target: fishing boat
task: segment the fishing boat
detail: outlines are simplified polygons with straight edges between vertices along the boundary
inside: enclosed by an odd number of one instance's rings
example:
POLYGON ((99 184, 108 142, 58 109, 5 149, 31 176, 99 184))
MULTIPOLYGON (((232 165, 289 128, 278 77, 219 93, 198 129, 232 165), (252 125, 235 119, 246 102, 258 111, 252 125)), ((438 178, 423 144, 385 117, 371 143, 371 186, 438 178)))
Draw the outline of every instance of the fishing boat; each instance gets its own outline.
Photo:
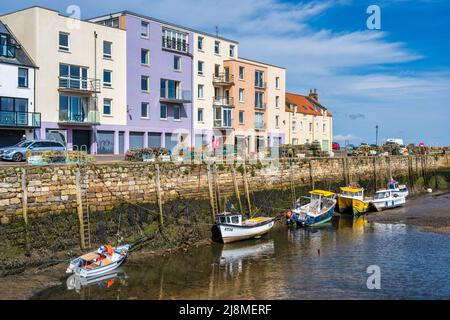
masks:
POLYGON ((391 180, 387 185, 387 189, 381 189, 376 192, 374 200, 371 202, 377 211, 381 211, 386 209, 395 208, 404 205, 406 202, 406 198, 409 194, 408 188, 404 185, 400 185, 396 180, 391 180))
POLYGON ((101 276, 85 278, 77 276, 76 274, 73 274, 67 279, 66 284, 68 290, 74 290, 79 293, 81 292, 82 288, 92 286, 97 286, 102 289, 107 288, 111 288, 118 279, 121 282, 125 282, 128 276, 124 273, 119 271, 121 269, 116 269, 110 273, 99 275, 101 276))
POLYGON ((371 208, 371 202, 374 198, 364 197, 364 188, 362 188, 357 185, 350 185, 349 187, 340 187, 340 194, 338 194, 338 209, 339 213, 353 213, 353 215, 359 215, 368 212, 371 208))
POLYGON ((220 233, 221 242, 226 243, 255 238, 259 238, 270 231, 273 228, 275 219, 271 217, 259 217, 243 220, 241 213, 225 212, 224 213, 218 214, 216 218, 217 223, 216 226, 220 233))
POLYGON ((109 273, 119 267, 125 260, 131 245, 126 245, 115 247, 110 246, 112 245, 105 245, 100 247, 97 251, 86 254, 71 261, 65 273, 73 273, 81 277, 94 277, 109 273))
POLYGON ((307 204, 302 206, 299 199, 297 202, 295 209, 287 213, 287 219, 288 223, 295 223, 299 226, 305 227, 306 226, 316 226, 330 221, 334 214, 334 209, 336 205, 336 194, 330 191, 318 190, 314 190, 310 192, 311 197, 307 198, 311 201, 307 204))

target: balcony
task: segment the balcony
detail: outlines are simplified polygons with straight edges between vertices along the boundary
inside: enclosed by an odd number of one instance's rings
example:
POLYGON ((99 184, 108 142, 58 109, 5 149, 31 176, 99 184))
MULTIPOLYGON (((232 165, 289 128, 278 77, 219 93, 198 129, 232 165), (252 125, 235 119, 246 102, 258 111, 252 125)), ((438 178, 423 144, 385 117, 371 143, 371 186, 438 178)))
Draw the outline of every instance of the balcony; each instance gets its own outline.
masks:
POLYGON ((162 48, 164 49, 173 50, 178 52, 189 53, 189 44, 184 41, 179 40, 162 36, 162 48))
POLYGON ((265 131, 266 129, 266 125, 264 121, 256 121, 255 124, 255 130, 260 131, 265 131))
POLYGON ((214 107, 214 121, 213 125, 214 129, 228 130, 232 130, 232 109, 228 107, 216 106, 218 107, 214 107))
POLYGON ((99 111, 88 111, 86 114, 85 112, 79 113, 69 113, 66 111, 59 110, 59 124, 67 125, 90 126, 99 125, 100 123, 100 118, 99 111))
POLYGON ((255 108, 256 110, 265 111, 267 106, 267 103, 263 102, 265 103, 259 103, 255 104, 255 108))
POLYGON ((265 82, 255 82, 255 88, 258 89, 265 90, 267 87, 267 83, 265 82))
POLYGON ((15 58, 16 54, 16 46, 12 45, 9 45, 3 44, 1 45, 0 46, 0 56, 10 58, 15 58))
POLYGON ((177 94, 172 93, 166 94, 168 95, 161 94, 160 101, 160 102, 164 103, 175 104, 179 104, 192 103, 191 91, 187 90, 183 90, 182 92, 177 94))
POLYGON ((213 104, 217 106, 223 106, 234 107, 234 99, 233 97, 225 96, 219 96, 217 97, 213 97, 213 104))
POLYGON ((26 112, 4 111, 0 111, 0 127, 13 128, 41 128, 41 114, 33 112, 26 112))
POLYGON ((214 122, 214 129, 228 130, 232 130, 233 129, 231 123, 231 121, 226 121, 223 119, 215 119, 214 122))
POLYGON ((214 73, 213 76, 213 84, 217 86, 229 86, 234 85, 234 75, 227 73, 217 73, 219 74, 214 73))
POLYGON ((78 77, 68 76, 58 76, 59 82, 59 91, 71 92, 91 94, 96 93, 100 93, 100 80, 98 79, 78 77))

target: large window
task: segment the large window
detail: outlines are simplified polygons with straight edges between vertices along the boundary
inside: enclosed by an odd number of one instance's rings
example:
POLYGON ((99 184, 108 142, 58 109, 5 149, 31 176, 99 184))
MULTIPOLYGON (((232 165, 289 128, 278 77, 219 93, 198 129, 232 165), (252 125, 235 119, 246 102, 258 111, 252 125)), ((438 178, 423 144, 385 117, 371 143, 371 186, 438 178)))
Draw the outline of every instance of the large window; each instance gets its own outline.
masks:
POLYGON ((112 71, 108 70, 104 70, 103 73, 103 86, 109 88, 111 88, 112 84, 112 71))
POLYGON ((166 120, 167 118, 167 105, 160 105, 160 119, 166 120))
POLYGON ((59 117, 60 121, 69 122, 87 122, 88 106, 88 98, 78 96, 60 95, 59 104, 59 117))
POLYGON ((28 69, 24 68, 18 68, 18 86, 22 88, 27 88, 28 86, 28 69))
POLYGON ((145 92, 149 92, 149 77, 147 76, 141 76, 141 91, 145 92))
POLYGON ((112 57, 112 43, 107 41, 103 41, 103 57, 107 59, 111 59, 112 57))
POLYGON ((161 133, 148 132, 148 147, 161 147, 161 133))
POLYGON ((62 51, 69 51, 69 33, 59 32, 59 50, 62 51))
POLYGON ((262 92, 255 92, 255 107, 260 109, 264 108, 264 96, 262 92))
POLYGON ((164 28, 162 32, 163 32, 162 46, 163 48, 175 50, 188 53, 187 52, 189 51, 188 46, 188 35, 179 31, 164 28))
POLYGON ((256 70, 255 73, 255 87, 262 88, 264 88, 264 73, 265 72, 256 70))
POLYGON ((149 36, 149 23, 144 21, 141 21, 141 37, 148 38, 149 36))
POLYGON ((180 106, 173 106, 174 116, 174 120, 180 120, 181 116, 181 110, 180 106))
MULTIPOLYGON (((0 97, 0 125, 10 125, 14 126, 18 125, 22 125, 26 126, 32 123, 28 123, 28 100, 26 99, 18 98, 0 97)), ((32 121, 35 122, 34 118, 32 121)))
POLYGON ((114 154, 114 131, 98 131, 97 136, 97 150, 98 154, 114 154))
POLYGON ((178 81, 163 79, 161 79, 160 93, 160 97, 162 98, 171 99, 180 99, 180 82, 178 81))
POLYGON ((149 65, 150 64, 149 61, 149 52, 151 52, 147 49, 141 49, 141 64, 145 65, 149 65))
POLYGON ((130 132, 129 137, 129 148, 132 149, 136 149, 143 148, 144 146, 144 133, 142 132, 130 132))
POLYGON ((10 36, 6 34, 0 34, 0 56, 8 57, 10 58, 15 57, 15 46, 11 44, 12 40, 10 36))
POLYGON ((88 84, 88 68, 72 65, 64 64, 60 64, 59 77, 59 84, 60 88, 68 88, 72 89, 85 90, 89 89, 88 84))

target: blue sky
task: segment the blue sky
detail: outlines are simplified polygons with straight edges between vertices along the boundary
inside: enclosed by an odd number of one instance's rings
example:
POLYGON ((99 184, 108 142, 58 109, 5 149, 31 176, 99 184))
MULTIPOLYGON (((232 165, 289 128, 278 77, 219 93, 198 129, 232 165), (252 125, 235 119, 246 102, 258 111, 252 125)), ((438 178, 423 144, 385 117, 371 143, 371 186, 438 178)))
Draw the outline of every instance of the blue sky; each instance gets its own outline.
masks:
POLYGON ((41 0, 30 1, 16 0, 1 3, 0 14, 34 5, 41 5, 65 12, 68 6, 74 4, 81 8, 82 19, 126 9, 213 33, 217 24, 220 34, 239 41, 241 56, 287 67, 287 88, 290 92, 307 94, 310 88, 317 88, 320 101, 334 113, 334 139, 341 143, 348 139, 352 143, 375 143, 375 125, 380 127, 379 139, 402 138, 407 142, 424 142, 428 145, 450 145, 450 18, 450 0, 393 0, 389 1, 341 0, 294 1, 270 0, 158 0, 60 1, 41 0), (374 4, 381 7, 381 30, 367 30, 367 7, 374 4))

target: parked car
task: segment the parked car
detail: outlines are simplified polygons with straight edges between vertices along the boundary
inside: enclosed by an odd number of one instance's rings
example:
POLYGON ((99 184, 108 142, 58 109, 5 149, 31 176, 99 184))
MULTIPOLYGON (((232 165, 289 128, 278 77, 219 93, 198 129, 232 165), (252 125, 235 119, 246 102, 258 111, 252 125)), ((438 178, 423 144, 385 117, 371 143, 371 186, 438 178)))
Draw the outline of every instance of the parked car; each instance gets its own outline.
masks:
POLYGON ((340 150, 340 144, 336 142, 333 142, 332 145, 332 150, 340 150))
POLYGON ((23 141, 13 146, 8 147, 0 148, 0 159, 4 160, 8 160, 12 161, 19 162, 26 160, 26 155, 27 151, 35 152, 36 151, 65 151, 66 149, 64 145, 60 143, 55 141, 43 140, 29 140, 27 141, 23 141))

